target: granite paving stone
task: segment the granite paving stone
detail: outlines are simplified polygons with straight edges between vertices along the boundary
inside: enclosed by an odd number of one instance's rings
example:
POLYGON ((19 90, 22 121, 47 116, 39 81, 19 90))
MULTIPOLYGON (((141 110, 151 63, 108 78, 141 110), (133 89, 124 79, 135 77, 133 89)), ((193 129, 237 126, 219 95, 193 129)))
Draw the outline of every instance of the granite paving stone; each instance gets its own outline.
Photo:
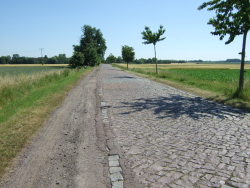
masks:
MULTIPOLYGON (((114 142, 120 146, 123 150, 125 159, 129 162, 131 168, 136 176, 136 180, 142 183, 147 187, 221 187, 225 188, 236 187, 250 187, 249 175, 250 173, 250 113, 245 111, 220 104, 187 92, 176 89, 172 87, 130 74, 107 65, 102 65, 99 74, 103 101, 102 105, 109 106, 103 113, 104 118, 109 117, 111 128, 115 136, 114 142)), ((116 167, 120 164, 111 164, 110 166, 116 167)), ((122 178, 116 178, 118 181, 122 178)))

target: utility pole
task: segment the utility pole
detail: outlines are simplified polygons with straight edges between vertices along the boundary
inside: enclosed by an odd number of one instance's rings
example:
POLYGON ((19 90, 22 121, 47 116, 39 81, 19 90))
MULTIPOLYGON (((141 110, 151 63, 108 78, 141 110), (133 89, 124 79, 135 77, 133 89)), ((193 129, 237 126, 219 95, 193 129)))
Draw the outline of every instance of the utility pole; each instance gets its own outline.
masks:
POLYGON ((44 50, 44 48, 40 48, 39 50, 41 50, 41 56, 42 66, 44 64, 43 61, 43 57, 42 50, 44 50))

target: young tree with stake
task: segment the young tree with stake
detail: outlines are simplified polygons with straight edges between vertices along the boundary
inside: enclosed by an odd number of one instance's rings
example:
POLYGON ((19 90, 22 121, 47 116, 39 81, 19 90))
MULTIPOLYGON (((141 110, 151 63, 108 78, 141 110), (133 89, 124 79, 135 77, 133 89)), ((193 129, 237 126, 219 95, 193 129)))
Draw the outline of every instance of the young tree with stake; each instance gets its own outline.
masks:
POLYGON ((141 34, 143 35, 142 39, 146 40, 142 43, 145 44, 149 44, 153 43, 154 47, 155 57, 156 70, 156 74, 158 74, 157 62, 156 55, 156 50, 155 46, 157 42, 164 40, 167 37, 161 38, 160 37, 164 34, 165 30, 161 24, 160 27, 158 30, 158 32, 153 33, 150 29, 149 27, 145 26, 145 32, 144 30, 141 34))

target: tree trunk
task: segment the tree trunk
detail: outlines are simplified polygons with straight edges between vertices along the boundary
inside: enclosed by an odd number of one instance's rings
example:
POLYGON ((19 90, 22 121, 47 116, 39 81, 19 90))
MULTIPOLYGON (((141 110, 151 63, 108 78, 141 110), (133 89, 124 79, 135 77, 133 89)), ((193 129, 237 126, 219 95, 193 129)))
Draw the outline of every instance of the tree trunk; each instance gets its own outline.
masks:
POLYGON ((241 57, 241 65, 240 72, 239 87, 239 92, 240 94, 243 90, 244 86, 244 72, 245 56, 246 41, 248 30, 244 32, 243 37, 243 43, 241 57))
POLYGON ((127 71, 128 69, 128 61, 127 63, 127 71))
POLYGON ((156 57, 156 49, 154 44, 155 57, 156 69, 156 74, 158 74, 158 70, 156 57))

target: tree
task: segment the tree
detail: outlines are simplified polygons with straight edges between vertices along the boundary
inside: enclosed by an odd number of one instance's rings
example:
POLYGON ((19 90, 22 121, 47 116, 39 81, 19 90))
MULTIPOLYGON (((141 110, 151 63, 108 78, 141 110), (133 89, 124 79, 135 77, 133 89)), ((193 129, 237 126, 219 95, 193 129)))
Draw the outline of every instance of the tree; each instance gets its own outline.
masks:
POLYGON ((134 48, 132 47, 130 47, 126 45, 122 46, 122 57, 125 62, 127 62, 127 70, 128 68, 128 63, 134 61, 135 55, 134 48))
POLYGON ((57 58, 58 59, 58 63, 61 64, 68 64, 69 62, 67 56, 66 58, 66 54, 59 54, 57 58))
POLYGON ((88 25, 84 25, 82 28, 83 35, 82 36, 80 40, 80 44, 78 45, 73 45, 74 51, 83 53, 85 58, 84 63, 84 65, 88 65, 92 66, 99 65, 102 61, 104 59, 104 55, 107 48, 106 46, 106 42, 100 29, 97 29, 88 25))
POLYGON ((116 57, 111 53, 106 59, 107 62, 110 63, 115 63, 116 61, 116 57))
POLYGON ((9 64, 11 60, 11 57, 9 56, 1 56, 0 59, 0 64, 9 64))
POLYGON ((47 54, 46 56, 45 54, 43 61, 44 59, 44 63, 47 64, 48 60, 47 54))
POLYGON ((37 64, 38 63, 36 59, 35 61, 35 58, 29 58, 31 57, 27 58, 26 59, 26 63, 29 64, 37 64))
POLYGON ((83 66, 84 64, 84 57, 83 53, 79 52, 74 52, 74 53, 70 59, 69 64, 72 68, 77 68, 75 67, 83 66))
POLYGON ((149 58, 147 59, 147 63, 152 64, 153 63, 153 59, 149 58))
POLYGON ((6 57, 5 56, 1 56, 0 59, 0 64, 6 64, 6 57))
POLYGON ((47 59, 47 63, 50 64, 58 64, 58 61, 57 56, 53 56, 53 57, 47 59))
POLYGON ((11 56, 9 55, 5 56, 6 58, 5 59, 7 64, 9 64, 11 60, 11 56))
POLYGON ((144 30, 141 34, 143 35, 142 39, 146 40, 142 43, 145 44, 151 44, 151 42, 154 46, 155 58, 156 70, 156 74, 158 74, 157 62, 156 55, 156 50, 155 46, 157 42, 164 40, 167 37, 161 38, 160 38, 165 32, 165 30, 161 24, 160 27, 158 30, 158 32, 154 32, 154 33, 151 31, 149 27, 145 26, 145 32, 144 30))
POLYGON ((19 54, 13 54, 11 62, 11 64, 20 64, 20 58, 19 54))
POLYGON ((214 9, 216 13, 216 17, 209 20, 208 24, 212 25, 215 27, 215 31, 210 33, 214 35, 219 35, 221 41, 227 35, 229 35, 229 39, 224 44, 228 44, 232 42, 236 36, 241 35, 243 35, 243 40, 241 56, 241 62, 240 75, 238 93, 242 93, 244 85, 244 74, 245 54, 246 42, 247 34, 250 29, 250 4, 249 0, 213 0, 208 2, 207 2, 198 7, 199 10, 206 8, 210 11, 214 9))
POLYGON ((116 63, 122 63, 122 57, 120 56, 118 56, 116 60, 116 63))

